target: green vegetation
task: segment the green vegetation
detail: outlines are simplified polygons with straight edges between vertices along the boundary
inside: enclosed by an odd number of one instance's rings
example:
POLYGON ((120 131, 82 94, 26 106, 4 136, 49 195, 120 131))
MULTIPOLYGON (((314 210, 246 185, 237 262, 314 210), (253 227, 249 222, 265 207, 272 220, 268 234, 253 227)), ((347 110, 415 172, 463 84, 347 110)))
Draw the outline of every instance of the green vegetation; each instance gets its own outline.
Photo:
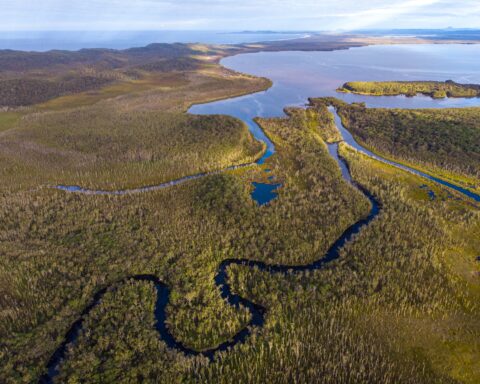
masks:
POLYGON ((349 261, 363 259, 368 269, 353 267, 358 274, 366 273, 372 288, 379 293, 373 300, 379 300, 378 312, 383 312, 389 307, 387 318, 382 319, 396 328, 383 336, 399 333, 399 343, 404 343, 414 352, 426 357, 435 369, 463 382, 476 383, 480 378, 480 371, 476 362, 480 355, 477 341, 480 334, 479 309, 478 305, 480 282, 478 275, 479 266, 475 264, 475 251, 480 245, 480 214, 478 208, 449 198, 450 191, 444 191, 433 184, 429 186, 437 193, 437 200, 418 203, 418 186, 423 180, 367 158, 344 147, 341 154, 348 159, 353 176, 383 200, 385 211, 381 220, 382 233, 369 234, 369 229, 365 234, 369 241, 360 240, 353 244, 349 261), (389 213, 400 212, 401 221, 395 220, 389 213), (459 265, 468 270, 468 277, 459 273, 459 265), (383 269, 381 273, 374 272, 375 268, 383 269), (420 244, 426 248, 418 253, 420 244), (401 257, 404 248, 406 258, 401 257), (368 251, 375 248, 380 251, 368 251))
POLYGON ((232 289, 268 308, 265 328, 256 330, 254 336, 210 364, 202 358, 188 358, 166 349, 153 328, 154 289, 149 283, 114 284, 129 274, 154 273, 173 288, 167 321, 174 336, 187 345, 200 349, 210 348, 236 333, 246 322, 249 314, 243 309, 237 311, 223 301, 212 280, 219 263, 228 257, 248 258, 275 263, 302 264, 318 259, 343 230, 368 212, 368 201, 343 180, 320 137, 320 130, 299 110, 292 110, 289 118, 259 120, 279 151, 268 164, 283 186, 278 200, 260 209, 250 198, 250 181, 262 175, 254 168, 213 176, 170 189, 142 195, 113 197, 70 195, 51 190, 27 191, 2 194, 0 232, 2 258, 0 270, 2 317, 0 321, 2 382, 33 382, 68 328, 98 289, 105 286, 116 286, 86 320, 84 331, 61 367, 59 382, 249 382, 384 382, 450 383, 457 379, 469 383, 478 382, 478 295, 478 279, 470 277, 469 283, 449 263, 460 253, 468 269, 475 270, 473 252, 479 245, 479 210, 452 199, 428 201, 419 188, 423 180, 362 157, 344 147, 341 154, 347 158, 355 178, 378 196, 383 204, 383 213, 342 251, 342 258, 326 270, 290 276, 275 275, 236 266, 229 272, 232 289))
POLYGON ((24 101, 18 103, 7 95, 10 105, 43 103, 21 108, 5 107, 0 114, 0 177, 3 189, 18 189, 60 184, 79 185, 87 188, 112 190, 152 185, 194 174, 252 162, 259 157, 264 149, 260 143, 254 141, 246 126, 233 118, 222 116, 189 116, 184 113, 192 104, 259 91, 271 85, 268 80, 240 74, 225 69, 214 63, 219 57, 209 58, 213 53, 221 54, 222 50, 212 51, 204 46, 160 45, 122 51, 102 50, 85 50, 71 54, 57 51, 42 53, 0 52, 1 83, 12 84, 23 83, 18 87, 5 86, 6 91, 24 101), (76 80, 85 77, 101 79, 93 90, 86 86, 73 87, 69 92, 64 92, 65 84, 81 84, 76 80), (47 82, 55 91, 47 92, 38 82, 47 82))
MULTIPOLYGON (((123 51, 85 50, 74 53, 0 53, 2 79, 18 79, 18 71, 26 71, 25 79, 43 78, 55 82, 72 72, 77 76, 88 67, 99 73, 116 74, 113 81, 99 89, 77 92, 25 108, 3 109, 0 117, 0 383, 35 383, 70 327, 101 288, 111 287, 97 307, 86 317, 78 342, 70 346, 56 382, 67 383, 198 382, 239 383, 247 382, 404 383, 479 383, 480 265, 476 260, 480 246, 480 208, 429 182, 437 198, 431 202, 422 186, 425 180, 360 155, 342 143, 340 147, 355 180, 374 194, 382 203, 382 213, 342 250, 341 258, 324 270, 284 276, 238 266, 229 269, 229 282, 234 291, 267 308, 265 327, 256 329, 246 343, 221 354, 213 361, 188 357, 167 348, 154 329, 155 290, 151 283, 129 281, 118 283, 135 274, 155 274, 172 289, 166 323, 176 339, 197 351, 212 348, 235 335, 250 320, 246 308, 235 309, 224 301, 213 279, 220 263, 227 258, 242 258, 295 266, 318 260, 345 229, 367 215, 370 208, 365 196, 342 179, 340 170, 328 153, 326 144, 341 139, 327 107, 335 104, 346 125, 368 145, 391 151, 391 156, 415 156, 412 161, 478 183, 478 109, 435 111, 394 111, 372 110, 331 99, 313 99, 309 109, 288 109, 286 119, 257 119, 278 150, 265 166, 273 171, 267 175, 260 166, 238 169, 147 194, 112 196, 68 194, 45 186, 58 183, 110 189, 157 183, 193 173, 251 161, 263 150, 238 120, 224 116, 191 116, 184 114, 189 105, 267 88, 270 82, 223 69, 215 63, 222 55, 261 48, 252 46, 226 48, 179 44, 154 46, 123 51), (251 199, 252 181, 262 181, 271 174, 281 186, 278 199, 261 208, 251 199), (412 124, 422 129, 408 131, 412 124)), ((323 47, 333 49, 333 41, 323 47)))
POLYGON ((325 50, 344 49, 354 46, 364 46, 366 42, 354 41, 344 37, 338 36, 333 39, 329 38, 318 38, 302 41, 289 41, 231 46, 210 46, 199 44, 154 44, 144 47, 123 50, 101 49, 85 49, 75 52, 64 51, 32 52, 0 51, 0 107, 10 107, 29 106, 60 98, 66 98, 70 107, 96 102, 100 98, 113 97, 115 92, 120 95, 150 89, 159 89, 151 81, 173 73, 184 80, 186 75, 194 76, 205 70, 214 70, 216 74, 224 77, 228 84, 218 85, 209 89, 209 97, 220 98, 257 91, 270 85, 266 79, 255 79, 248 76, 240 76, 231 71, 219 68, 218 63, 221 58, 230 55, 248 52, 290 50, 325 50), (232 84, 235 76, 243 78, 244 82, 258 83, 248 91, 248 84, 236 84, 240 89, 236 92, 225 92, 232 84), (81 94, 80 100, 68 96, 81 94), (105 95, 104 88, 112 88, 105 95))
POLYGON ((449 180, 474 190, 480 190, 480 108, 403 110, 397 109, 389 109, 367 108, 360 104, 347 104, 338 100, 324 99, 324 102, 332 103, 336 106, 343 123, 361 144, 385 157, 390 158, 449 180))
POLYGON ((195 366, 192 359, 185 358, 169 350, 159 338, 154 326, 155 322, 154 311, 156 292, 153 284, 130 282, 107 294, 102 303, 87 319, 86 329, 92 330, 88 335, 84 335, 79 341, 63 368, 62 381, 72 383, 78 382, 95 383, 119 383, 156 382, 163 381, 174 382, 178 373, 195 366), (104 337, 111 334, 113 329, 116 334, 116 338, 104 337))
POLYGON ((457 98, 480 97, 480 85, 472 84, 461 84, 451 81, 442 82, 430 81, 396 81, 394 82, 347 82, 336 91, 342 92, 376 96, 388 96, 405 95, 410 97, 421 94, 440 99, 448 97, 457 98))
POLYGON ((480 334, 480 324, 478 314, 478 277, 467 284, 451 267, 450 261, 468 257, 468 267, 472 277, 478 269, 471 249, 479 247, 479 211, 463 203, 444 198, 449 194, 432 185, 439 197, 434 203, 417 194, 422 179, 369 159, 343 147, 341 155, 348 159, 354 177, 381 199, 384 208, 381 216, 344 250, 342 260, 327 270, 287 279, 242 268, 236 268, 235 285, 241 294, 271 310, 265 330, 253 346, 246 345, 224 357, 220 362, 204 368, 200 373, 201 382, 218 381, 228 383, 233 376, 239 382, 316 382, 339 383, 362 382, 376 383, 395 382, 436 383, 461 382, 476 383, 480 377, 477 361, 480 355, 477 341, 480 334))
POLYGON ((12 107, 36 104, 64 95, 95 90, 113 82, 129 82, 143 77, 145 73, 154 72, 166 72, 196 70, 202 63, 190 56, 199 52, 186 45, 153 44, 147 47, 120 51, 97 49, 87 49, 76 52, 52 51, 39 53, 29 52, 2 51, 0 55, 0 106, 7 106, 12 107))
POLYGON ((246 126, 233 118, 222 116, 191 116, 186 114, 146 111, 142 112, 123 112, 103 106, 30 115, 24 117, 14 130, 5 133, 0 139, 0 155, 3 159, 0 177, 10 185, 16 184, 27 185, 57 184, 78 185, 89 188, 106 189, 121 189, 155 184, 202 172, 220 169, 233 165, 253 162, 263 151, 262 145, 254 140, 246 126))
POLYGON ((313 130, 317 131, 321 138, 326 143, 333 143, 341 141, 342 139, 341 135, 336 126, 333 115, 328 109, 327 103, 311 103, 311 105, 305 109, 295 108, 288 108, 284 111, 299 124, 306 124, 313 130), (318 127, 322 127, 319 131, 318 127))
POLYGON ((30 105, 46 101, 53 98, 67 94, 90 90, 97 89, 111 82, 113 80, 105 77, 82 76, 84 77, 74 77, 57 81, 29 79, 8 79, 0 81, 0 106, 7 106, 12 107, 30 105))
POLYGON ((14 127, 16 123, 20 120, 21 114, 18 112, 10 112, 4 111, 6 112, 0 112, 0 133, 4 131, 8 130, 14 127))
MULTIPOLYGON (((280 198, 269 207, 259 209, 250 197, 251 181, 258 173, 255 169, 210 177, 170 189, 148 194, 114 198, 98 196, 70 195, 50 190, 9 193, 2 196, 1 231, 2 262, 1 271, 3 317, 1 322, 3 382, 12 377, 27 382, 38 376, 69 326, 97 289, 134 273, 154 273, 173 288, 168 314, 168 321, 175 336, 188 345, 201 349, 213 346, 237 332, 247 319, 245 311, 238 312, 224 303, 212 280, 219 263, 227 257, 240 257, 295 264, 316 260, 343 231, 367 211, 369 205, 360 194, 342 181, 340 173, 317 134, 302 125, 294 131, 286 118, 278 127, 273 121, 267 121, 281 153, 269 165, 285 186, 280 198)), ((83 350, 74 349, 75 357, 67 361, 82 361, 74 366, 80 376, 86 367, 92 367, 92 359, 84 360, 83 350)), ((119 336, 112 327, 99 329, 102 340, 110 339, 114 344, 119 336)), ((98 369, 102 369, 101 349, 89 352, 98 357, 98 369)), ((164 358, 162 353, 142 356, 156 360, 164 358)), ((126 332, 132 327, 146 325, 127 322, 126 332)), ((97 331, 91 328, 86 334, 97 331)))
MULTIPOLYGON (((243 48, 210 47, 204 45, 174 44, 152 44, 146 47, 123 50, 87 49, 76 52, 52 51, 39 53, 31 52, 0 51, 0 107, 10 107, 29 106, 47 102, 41 109, 73 108, 82 105, 90 105, 102 100, 124 95, 143 93, 147 91, 160 93, 163 99, 168 93, 183 86, 187 92, 186 100, 201 93, 201 97, 197 100, 202 101, 244 94, 264 89, 270 86, 270 81, 239 74, 222 68, 217 64, 220 58, 243 48)), ((179 97, 170 97, 178 107, 185 108, 179 97)))

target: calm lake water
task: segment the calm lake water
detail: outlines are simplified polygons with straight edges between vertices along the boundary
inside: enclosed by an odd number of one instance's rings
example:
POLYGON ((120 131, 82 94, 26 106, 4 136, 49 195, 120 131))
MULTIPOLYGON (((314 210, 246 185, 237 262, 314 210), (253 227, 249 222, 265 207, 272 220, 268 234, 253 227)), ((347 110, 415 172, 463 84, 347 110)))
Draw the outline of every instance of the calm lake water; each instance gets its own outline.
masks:
MULTIPOLYGON (((189 112, 201 114, 219 113, 232 115, 240 118, 250 125, 256 137, 268 141, 271 154, 274 148, 252 119, 257 116, 267 117, 280 116, 284 107, 288 105, 303 105, 308 97, 337 96, 347 101, 365 101, 369 106, 413 108, 424 107, 457 107, 480 104, 480 99, 436 100, 421 97, 409 99, 402 97, 378 98, 336 94, 335 89, 344 82, 352 80, 445 80, 450 79, 461 82, 480 82, 480 72, 477 68, 480 57, 480 46, 451 46, 413 46, 371 47, 338 52, 294 53, 263 53, 233 57, 224 60, 223 64, 236 70, 271 78, 274 82, 273 89, 257 94, 193 107, 189 112)), ((169 347, 187 355, 201 355, 212 358, 217 351, 225 351, 242 342, 251 334, 251 326, 263 327, 265 309, 231 291, 227 271, 232 264, 253 268, 272 273, 288 274, 316 270, 337 259, 343 246, 352 239, 380 213, 380 205, 371 194, 362 189, 372 206, 369 216, 348 228, 333 244, 324 256, 311 264, 298 266, 272 265, 250 260, 223 260, 215 277, 215 283, 229 304, 236 307, 241 305, 248 309, 252 316, 250 324, 217 348, 204 352, 199 352, 185 347, 170 334, 166 322, 165 308, 169 301, 169 290, 156 276, 148 275, 131 276, 127 279, 153 282, 157 290, 157 299, 155 307, 156 327, 160 337, 169 347)), ((104 288, 96 294, 79 319, 71 327, 62 343, 47 364, 48 374, 42 377, 40 383, 51 383, 58 373, 58 367, 65 356, 68 345, 76 341, 83 325, 83 319, 99 304, 108 288, 104 288)), ((275 195, 275 191, 281 184, 270 184, 254 183, 253 197, 261 205, 268 203, 275 195)), ((346 180, 352 182, 348 169, 338 156, 336 143, 328 146, 330 153, 337 161, 346 180)), ((336 118, 347 142, 354 144, 354 140, 336 118)), ((63 187, 63 189, 78 193, 78 187, 63 187)), ((434 199, 435 195, 429 192, 430 198, 434 199)), ((153 187, 145 190, 159 189, 153 187)))
POLYGON ((331 52, 283 52, 244 54, 227 58, 222 61, 222 65, 241 72, 270 78, 274 84, 272 88, 265 92, 240 98, 192 107, 191 113, 220 113, 233 114, 242 118, 282 116, 284 107, 291 105, 304 105, 309 97, 334 96, 349 102, 364 102, 371 107, 429 108, 459 107, 480 105, 480 99, 456 99, 434 100, 428 97, 409 98, 405 97, 373 97, 336 93, 336 88, 348 81, 427 80, 452 80, 465 83, 480 83, 480 45, 399 45, 395 46, 374 46, 331 52))
POLYGON ((246 96, 192 107, 189 112, 196 114, 223 114, 235 116, 248 124, 255 137, 267 143, 268 151, 260 163, 274 153, 274 146, 254 121, 254 117, 278 117, 284 115, 283 109, 288 106, 304 106, 310 97, 334 96, 349 102, 365 102, 369 107, 404 108, 435 108, 480 106, 480 98, 435 100, 428 97, 370 97, 336 92, 337 87, 348 81, 429 80, 445 81, 450 80, 465 83, 480 83, 480 45, 433 45, 412 45, 372 46, 332 52, 283 52, 244 54, 227 58, 222 61, 223 65, 234 70, 258 76, 269 77, 273 82, 273 87, 264 92, 246 96))
POLYGON ((301 106, 306 104, 309 97, 334 96, 349 102, 364 102, 371 107, 428 108, 463 107, 480 105, 480 98, 434 100, 428 97, 374 97, 337 93, 336 88, 348 81, 427 80, 451 80, 468 83, 480 83, 480 45, 398 45, 396 46, 372 46, 332 52, 266 52, 233 56, 222 60, 222 65, 234 70, 258 76, 267 77, 273 81, 273 87, 266 91, 247 96, 200 105, 193 106, 189 112, 196 114, 224 114, 234 116, 246 122, 256 137, 268 144, 268 157, 274 149, 272 144, 253 120, 256 117, 272 117, 283 116, 283 109, 288 106, 301 106))
POLYGON ((216 31, 102 31, 77 32, 73 31, 62 32, 53 31, 29 31, 24 32, 0 32, 0 49, 8 49, 28 51, 69 50, 79 50, 85 48, 101 48, 124 49, 143 46, 153 43, 189 43, 228 44, 250 43, 264 41, 283 40, 301 37, 305 34, 281 33, 240 33, 216 31))
MULTIPOLYGON (((267 77, 273 80, 273 87, 266 91, 242 97, 193 106, 188 112, 195 114, 221 114, 234 116, 244 121, 249 127, 256 139, 267 143, 267 152, 256 163, 263 164, 275 151, 274 145, 254 121, 254 117, 276 117, 284 115, 283 110, 286 106, 302 106, 306 104, 309 97, 334 96, 349 102, 365 102, 369 107, 434 108, 480 106, 480 98, 435 100, 428 97, 375 97, 338 93, 334 90, 346 81, 363 80, 451 80, 467 83, 480 83, 480 45, 401 45, 396 46, 373 46, 333 52, 290 52, 245 54, 224 59, 222 64, 232 69, 254 75, 267 77)), ((343 127, 339 118, 335 116, 336 122, 345 141, 354 147, 370 156, 454 189, 461 193, 480 202, 480 195, 423 173, 378 157, 357 143, 351 134, 343 127)), ((92 194, 125 194, 135 192, 144 192, 163 188, 206 176, 200 173, 167 183, 132 190, 112 191, 90 191, 77 186, 56 186, 60 189, 72 192, 92 194)), ((275 175, 269 177, 270 183, 254 183, 253 199, 261 205, 267 204, 277 196, 277 192, 281 185, 273 183, 275 175)), ((330 153, 339 161, 335 146, 330 146, 330 153)), ((340 164, 344 177, 348 179, 348 171, 344 165, 340 164)))

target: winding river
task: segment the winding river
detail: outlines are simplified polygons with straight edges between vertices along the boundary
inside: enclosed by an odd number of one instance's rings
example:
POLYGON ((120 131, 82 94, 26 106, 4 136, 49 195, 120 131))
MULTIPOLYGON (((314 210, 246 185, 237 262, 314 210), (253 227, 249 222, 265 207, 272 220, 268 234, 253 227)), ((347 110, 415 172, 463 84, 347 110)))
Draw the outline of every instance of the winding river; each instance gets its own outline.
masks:
MULTIPOLYGON (((223 61, 224 65, 235 70, 271 78, 275 84, 267 91, 252 95, 192 107, 189 112, 197 114, 227 114, 242 119, 249 127, 255 137, 267 143, 267 152, 257 163, 261 164, 275 152, 275 147, 253 119, 258 116, 263 117, 283 116, 283 108, 288 105, 302 106, 309 97, 336 96, 350 102, 359 101, 373 107, 428 108, 458 107, 480 105, 480 99, 455 99, 435 100, 425 97, 369 97, 354 95, 336 94, 335 89, 348 80, 445 80, 450 79, 460 82, 480 82, 480 69, 478 65, 480 54, 480 46, 437 45, 429 46, 378 46, 331 52, 293 52, 248 54, 228 58, 223 61)), ((228 268, 233 265, 239 265, 279 274, 296 273, 320 269, 338 258, 341 248, 365 227, 371 223, 381 211, 381 204, 364 188, 353 181, 347 166, 338 154, 338 143, 328 145, 329 151, 342 171, 343 178, 361 191, 371 203, 370 214, 347 229, 331 246, 325 255, 309 265, 292 266, 286 265, 270 265, 257 261, 242 259, 227 259, 220 264, 215 277, 215 283, 224 298, 231 306, 247 308, 252 316, 249 323, 228 341, 207 351, 197 351, 184 345, 173 337, 166 325, 166 309, 169 299, 170 289, 154 275, 138 275, 130 276, 97 292, 91 301, 68 331, 62 343, 54 353, 47 364, 47 373, 40 378, 40 383, 51 383, 59 373, 60 364, 65 357, 68 345, 76 341, 82 330, 84 319, 101 301, 107 291, 116 289, 129 280, 151 282, 156 286, 157 296, 155 308, 156 328, 161 339, 168 347, 190 356, 204 356, 212 360, 217 352, 224 351, 246 340, 255 328, 264 325, 266 309, 232 292, 228 280, 228 268)), ((359 145, 342 125, 336 113, 332 111, 345 141, 357 149, 370 156, 452 188, 480 202, 480 196, 415 170, 379 157, 359 145)), ((216 171, 187 177, 161 185, 121 191, 95 191, 73 186, 57 186, 64 191, 89 194, 122 194, 151 191, 176 185, 223 171, 216 171)), ((262 203, 270 201, 279 184, 265 184, 272 186, 268 190, 269 198, 263 197, 262 203)), ((228 170, 251 165, 245 164, 228 170)))
MULTIPOLYGON (((407 81, 434 80, 439 81, 452 80, 462 83, 480 83, 480 45, 449 45, 433 44, 431 45, 409 45, 373 46, 329 52, 265 52, 239 55, 223 59, 221 64, 233 70, 272 79, 273 86, 267 91, 241 97, 193 106, 188 112, 195 114, 223 114, 237 117, 246 123, 256 139, 267 143, 267 151, 256 163, 263 164, 275 151, 274 145, 254 121, 255 117, 282 117, 286 106, 304 106, 309 97, 333 96, 348 102, 364 102, 368 107, 385 108, 448 108, 480 106, 480 98, 465 99, 457 98, 435 99, 425 96, 410 97, 400 96, 373 97, 360 95, 337 93, 336 88, 348 81, 379 81, 398 80, 407 81)), ((358 150, 376 159, 410 172, 455 190, 476 201, 480 201, 480 195, 441 179, 401 164, 384 159, 359 145, 348 131, 342 125, 340 119, 336 116, 337 124, 346 142, 358 150)), ((118 195, 148 192, 173 186, 209 175, 254 164, 246 164, 239 166, 186 177, 157 185, 125 190, 111 191, 86 189, 79 186, 56 186, 61 190, 85 194, 118 195)), ((258 183, 252 196, 261 206, 276 197, 275 191, 280 186, 258 183)))
POLYGON ((364 188, 352 180, 346 164, 338 155, 338 143, 329 145, 329 150, 334 156, 342 170, 342 174, 347 181, 364 193, 371 203, 371 208, 368 216, 358 221, 347 229, 343 233, 331 246, 324 256, 308 265, 277 265, 267 264, 263 262, 245 259, 226 259, 220 264, 215 277, 215 283, 223 298, 232 306, 238 308, 243 305, 250 313, 251 318, 248 324, 229 340, 209 350, 203 351, 198 351, 187 347, 173 337, 166 324, 166 308, 168 304, 170 292, 169 288, 154 275, 135 275, 127 277, 116 283, 97 292, 88 305, 67 332, 64 340, 51 357, 47 365, 47 373, 41 377, 39 384, 53 383, 54 378, 59 374, 59 367, 66 355, 68 346, 76 341, 82 330, 84 320, 95 307, 100 304, 105 294, 110 290, 118 289, 121 285, 130 280, 155 283, 157 297, 154 311, 156 322, 155 326, 160 338, 168 347, 188 356, 204 356, 212 361, 216 353, 227 350, 246 340, 251 334, 254 328, 264 326, 266 309, 255 303, 232 292, 228 277, 228 270, 230 266, 237 265, 258 269, 266 272, 286 275, 294 273, 317 270, 337 259, 343 246, 349 241, 374 219, 379 214, 381 206, 377 199, 364 188))

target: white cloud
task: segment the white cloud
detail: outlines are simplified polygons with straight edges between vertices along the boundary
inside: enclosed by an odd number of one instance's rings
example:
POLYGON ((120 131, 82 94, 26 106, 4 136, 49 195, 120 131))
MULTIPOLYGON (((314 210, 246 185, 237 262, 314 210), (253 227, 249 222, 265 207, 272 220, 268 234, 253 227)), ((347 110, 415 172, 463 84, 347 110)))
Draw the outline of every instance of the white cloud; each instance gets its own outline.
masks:
POLYGON ((416 27, 443 27, 451 25, 461 27, 480 27, 480 0, 302 0, 158 0, 66 0, 0 0, 1 29, 6 30, 105 29, 109 30, 158 29, 247 29, 320 30, 370 28, 379 27, 387 28, 416 27))
POLYGON ((343 29, 358 29, 373 26, 379 23, 384 23, 407 14, 411 14, 420 9, 440 3, 439 0, 408 0, 382 7, 368 9, 363 11, 355 12, 351 12, 345 16, 347 16, 347 20, 342 23, 338 26, 343 29))

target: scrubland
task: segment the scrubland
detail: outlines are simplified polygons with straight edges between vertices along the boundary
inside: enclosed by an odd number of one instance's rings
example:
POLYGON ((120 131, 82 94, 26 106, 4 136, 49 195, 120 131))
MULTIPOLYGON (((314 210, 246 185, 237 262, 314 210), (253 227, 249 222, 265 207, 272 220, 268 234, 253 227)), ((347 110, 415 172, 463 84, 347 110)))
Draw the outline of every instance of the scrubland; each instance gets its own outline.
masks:
POLYGON ((479 122, 480 108, 417 109, 411 110, 372 108, 367 108, 361 104, 348 104, 336 99, 325 98, 314 102, 322 104, 329 103, 335 105, 344 125, 354 136, 359 143, 382 156, 408 165, 475 191, 480 191, 480 127, 479 122))
MULTIPOLYGON (((267 308, 265 327, 255 329, 250 339, 213 359, 188 357, 167 348, 154 329, 155 290, 153 284, 123 280, 137 274, 155 274, 172 289, 166 323, 176 339, 195 350, 207 350, 231 338, 248 323, 249 313, 245 308, 236 309, 225 302, 213 280, 220 263, 227 258, 242 258, 277 264, 302 265, 320 259, 346 228, 368 215, 370 205, 364 194, 342 179, 340 169, 328 153, 326 144, 340 140, 326 103, 313 101, 308 109, 289 109, 287 118, 257 120, 278 149, 264 166, 255 166, 213 175, 174 187, 145 194, 114 196, 69 194, 48 187, 52 182, 106 188, 119 188, 164 181, 168 178, 253 160, 263 149, 240 122, 227 116, 197 117, 184 114, 190 104, 265 89, 270 82, 228 71, 211 62, 182 61, 183 72, 173 73, 167 59, 144 65, 161 50, 171 60, 186 54, 184 45, 133 50, 131 68, 124 77, 94 91, 67 95, 23 108, 4 109, 0 114, 0 381, 7 383, 35 383, 69 328, 100 289, 110 287, 101 302, 85 318, 84 327, 76 343, 70 346, 56 381, 68 383, 197 382, 241 383, 245 382, 406 383, 479 383, 480 267, 476 260, 480 246, 480 210, 473 202, 428 182, 436 197, 430 200, 421 178, 367 158, 342 144, 339 151, 348 164, 354 179, 381 202, 381 214, 341 250, 341 257, 323 270, 284 275, 237 266, 228 271, 232 290, 267 308), (266 167, 281 186, 278 198, 262 208, 251 199, 252 181, 264 180, 266 167)), ((448 111, 433 115, 428 112, 372 111, 358 105, 343 105, 335 102, 341 116, 352 133, 380 151, 399 149, 390 155, 463 175, 479 183, 475 160, 476 110, 448 111), (418 124, 418 139, 412 136, 405 122, 418 124), (453 154, 447 167, 445 152, 448 148, 453 154), (383 133, 378 121, 386 121, 383 133), (433 136, 432 146, 423 145, 433 136)), ((110 72, 123 63, 114 53, 91 55, 80 51, 74 59, 64 54, 0 58, 0 65, 13 72, 12 62, 25 70, 45 70, 55 64, 59 69, 94 62, 110 72)), ((216 55, 207 46, 188 47, 187 55, 216 55)))

